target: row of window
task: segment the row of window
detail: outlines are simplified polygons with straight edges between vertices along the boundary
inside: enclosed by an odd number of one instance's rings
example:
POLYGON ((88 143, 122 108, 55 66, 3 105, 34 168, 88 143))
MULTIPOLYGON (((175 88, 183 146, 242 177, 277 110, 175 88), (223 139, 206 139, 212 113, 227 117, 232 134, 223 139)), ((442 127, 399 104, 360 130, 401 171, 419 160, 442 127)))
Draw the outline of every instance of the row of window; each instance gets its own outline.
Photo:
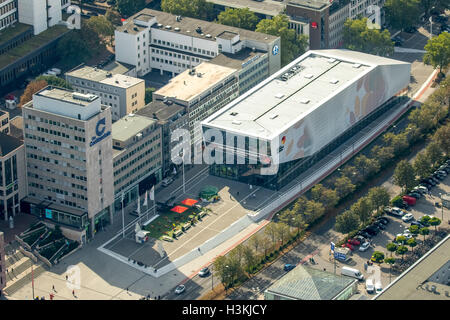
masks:
POLYGON ((163 40, 153 38, 153 43, 157 44, 174 48, 201 54, 206 55, 211 57, 215 57, 216 56, 215 52, 207 50, 189 46, 173 43, 172 43, 168 41, 167 42, 163 40))
MULTIPOLYGON (((153 147, 146 151, 142 154, 128 162, 126 164, 115 171, 114 172, 114 176, 118 176, 121 173, 126 170, 130 167, 134 166, 134 164, 144 158, 145 158, 154 151, 153 147)), ((144 162, 145 163, 149 163, 159 158, 160 156, 160 151, 153 156, 147 159, 149 160, 144 162)), ((140 164, 135 168, 130 172, 132 172, 136 170, 140 170, 143 164, 140 164)), ((159 144, 155 147, 159 148, 161 144, 159 144)))
POLYGON ((7 27, 12 24, 16 22, 17 20, 17 10, 12 13, 4 18, 0 19, 0 30, 7 27))
MULTIPOLYGON (((139 179, 150 172, 157 169, 157 168, 161 167, 161 161, 157 161, 156 165, 152 166, 135 177, 122 186, 120 189, 115 192, 116 194, 125 189, 129 186, 133 184, 139 179)), ((133 169, 133 170, 122 177, 118 179, 114 182, 114 186, 118 185, 119 184, 130 177, 135 173, 141 170, 141 168, 146 167, 151 161, 152 160, 147 160, 146 162, 141 164, 138 168, 133 169)))
POLYGON ((80 127, 74 126, 64 123, 62 123, 58 121, 50 120, 52 119, 43 118, 36 116, 32 115, 28 115, 28 119, 31 120, 56 126, 67 129, 81 132, 85 132, 85 129, 80 127))

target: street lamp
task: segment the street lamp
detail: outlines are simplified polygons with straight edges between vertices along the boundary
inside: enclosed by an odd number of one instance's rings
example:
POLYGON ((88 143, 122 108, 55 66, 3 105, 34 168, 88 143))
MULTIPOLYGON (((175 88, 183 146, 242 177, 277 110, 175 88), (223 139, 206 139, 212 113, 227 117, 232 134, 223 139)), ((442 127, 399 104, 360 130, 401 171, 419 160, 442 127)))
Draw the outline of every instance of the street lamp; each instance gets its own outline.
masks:
POLYGON ((183 189, 183 193, 186 193, 185 186, 185 177, 184 160, 184 154, 183 150, 181 150, 180 155, 182 158, 182 177, 183 189))
POLYGON ((441 223, 443 223, 444 220, 443 215, 443 206, 444 208, 443 204, 442 193, 439 193, 439 194, 441 201, 441 205, 442 219, 441 223))

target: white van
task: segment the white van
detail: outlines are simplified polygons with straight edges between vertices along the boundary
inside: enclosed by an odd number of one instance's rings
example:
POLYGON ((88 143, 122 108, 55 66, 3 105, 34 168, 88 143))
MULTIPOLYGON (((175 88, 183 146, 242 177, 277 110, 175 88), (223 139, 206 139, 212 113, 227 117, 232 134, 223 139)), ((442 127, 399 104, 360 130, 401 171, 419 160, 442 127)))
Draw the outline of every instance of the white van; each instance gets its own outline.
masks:
POLYGON ((359 270, 347 267, 342 267, 341 274, 347 276, 355 278, 361 281, 364 280, 364 277, 359 270))
POLYGON ((371 294, 374 293, 375 289, 373 282, 374 281, 370 278, 366 280, 366 289, 367 293, 371 294))

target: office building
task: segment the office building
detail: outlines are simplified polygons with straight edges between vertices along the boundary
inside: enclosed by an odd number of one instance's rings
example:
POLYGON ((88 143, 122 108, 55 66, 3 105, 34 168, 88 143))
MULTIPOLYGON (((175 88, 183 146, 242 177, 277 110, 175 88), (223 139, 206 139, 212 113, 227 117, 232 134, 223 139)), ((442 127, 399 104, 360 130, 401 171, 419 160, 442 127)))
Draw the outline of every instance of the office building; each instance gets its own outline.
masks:
POLYGON ((272 74, 280 68, 280 38, 265 34, 186 17, 182 17, 159 11, 148 9, 144 9, 127 19, 124 25, 117 28, 115 32, 116 54, 116 60, 136 67, 137 76, 141 76, 156 70, 162 74, 166 72, 174 77, 188 69, 194 68, 202 62, 207 62, 223 53, 229 54, 229 58, 246 48, 256 51, 268 53, 268 73, 272 74))
POLYGON ((3 0, 1 1, 0 2, 0 30, 4 29, 13 24, 17 22, 18 16, 17 4, 17 0, 3 0))
POLYGON ((443 300, 448 302, 450 299, 450 235, 448 235, 434 247, 394 280, 380 293, 373 298, 373 300, 443 300))
POLYGON ((112 114, 112 120, 116 121, 128 114, 135 112, 145 106, 145 82, 144 80, 116 73, 116 75, 108 71, 93 67, 85 66, 78 69, 65 73, 66 81, 77 91, 83 93, 96 95, 100 97, 102 104, 110 106, 112 114))
POLYGON ((224 152, 224 158, 234 152, 246 161, 237 164, 236 159, 230 164, 214 164, 209 167, 212 174, 274 189, 279 189, 332 151, 390 108, 392 103, 391 99, 409 84, 411 64, 403 62, 348 50, 311 50, 306 53, 202 122, 203 130, 216 129, 222 133, 224 141, 226 136, 237 137, 237 141, 245 141, 244 145, 227 145, 223 142, 214 142, 213 147, 224 152), (267 165, 277 171, 273 173, 266 172, 267 165))
POLYGON ((15 137, 0 132, 0 220, 6 221, 20 212, 20 200, 26 196, 27 188, 26 181, 25 152, 23 142, 15 137))
POLYGON ((83 94, 60 88, 55 88, 48 86, 32 96, 33 100, 23 106, 24 140, 26 151, 28 186, 28 195, 22 202, 22 210, 42 218, 45 222, 59 225, 74 238, 84 242, 92 236, 112 219, 112 204, 114 200, 113 157, 111 130, 111 107, 101 105, 99 97, 92 94, 83 94))
POLYGON ((188 126, 190 134, 191 144, 201 143, 202 136, 200 122, 212 114, 226 105, 234 99, 239 96, 239 83, 237 70, 209 63, 202 63, 194 69, 184 71, 173 79, 166 85, 153 93, 153 99, 157 101, 167 101, 184 107, 188 115, 188 126))
POLYGON ((187 111, 185 107, 169 101, 169 100, 160 101, 155 100, 138 111, 137 114, 155 120, 161 128, 162 175, 163 178, 173 173, 174 167, 176 167, 171 160, 171 151, 178 142, 171 140, 171 134, 177 129, 188 129, 189 120, 187 111))
POLYGON ((343 276, 301 265, 299 265, 278 280, 264 292, 265 300, 347 300, 357 292, 358 280, 353 278, 343 276))
POLYGON ((70 0, 17 0, 18 4, 19 22, 33 26, 34 35, 36 35, 59 23, 62 19, 62 10, 70 5, 70 0))
POLYGON ((137 198, 138 191, 140 195, 150 188, 162 179, 162 128, 158 125, 157 121, 140 115, 131 114, 122 118, 112 125, 113 157, 114 185, 114 191, 116 200, 115 205, 116 210, 121 209, 121 201, 122 193, 124 196, 124 206, 137 198))
POLYGON ((0 132, 7 134, 10 132, 9 113, 6 111, 4 111, 0 110, 0 132))

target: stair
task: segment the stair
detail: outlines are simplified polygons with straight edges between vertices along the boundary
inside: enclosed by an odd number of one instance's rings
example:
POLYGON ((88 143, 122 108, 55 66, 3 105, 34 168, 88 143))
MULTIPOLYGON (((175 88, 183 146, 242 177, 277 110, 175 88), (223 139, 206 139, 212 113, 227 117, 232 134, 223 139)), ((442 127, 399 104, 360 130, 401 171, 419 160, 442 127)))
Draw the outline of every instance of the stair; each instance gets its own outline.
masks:
MULTIPOLYGON (((28 264, 27 272, 26 273, 24 272, 20 275, 21 277, 13 282, 9 285, 8 284, 10 282, 6 282, 8 286, 3 290, 5 294, 9 295, 10 296, 14 294, 22 288, 27 285, 31 285, 31 273, 30 264, 28 264)), ((35 265, 34 272, 33 270, 34 276, 34 280, 48 269, 42 264, 39 265, 35 265)))

